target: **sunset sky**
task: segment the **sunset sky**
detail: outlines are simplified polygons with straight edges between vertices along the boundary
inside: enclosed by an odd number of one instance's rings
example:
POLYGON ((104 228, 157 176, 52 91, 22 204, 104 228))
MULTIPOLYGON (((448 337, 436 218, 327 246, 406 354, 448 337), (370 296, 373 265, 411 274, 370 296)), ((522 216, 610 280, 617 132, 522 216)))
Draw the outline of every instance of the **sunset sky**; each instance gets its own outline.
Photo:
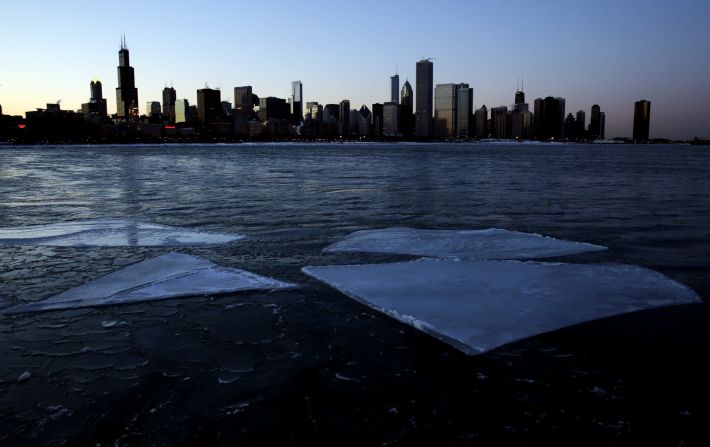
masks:
POLYGON ((588 121, 592 104, 598 103, 606 114, 606 137, 631 136, 634 100, 647 99, 652 102, 651 137, 686 138, 710 136, 710 0, 629 0, 577 2, 551 0, 494 2, 441 0, 434 2, 360 0, 356 2, 283 0, 271 2, 218 1, 123 2, 77 1, 68 2, 3 0, 0 15, 0 103, 5 114, 20 114, 61 99, 62 109, 77 109, 88 100, 90 80, 101 79, 110 114, 115 112, 116 70, 121 33, 125 33, 135 72, 142 114, 147 101, 160 100, 164 85, 174 85, 178 96, 195 103, 197 88, 221 88, 223 100, 233 101, 233 86, 250 84, 259 96, 289 97, 291 80, 303 81, 304 100, 327 104, 350 98, 353 108, 389 100, 389 77, 398 69, 402 85, 407 78, 414 87, 416 61, 427 56, 434 59, 434 83, 467 82, 474 88, 474 107, 510 105, 519 79, 524 77, 527 102, 547 95, 566 97, 566 113, 585 110, 588 121))

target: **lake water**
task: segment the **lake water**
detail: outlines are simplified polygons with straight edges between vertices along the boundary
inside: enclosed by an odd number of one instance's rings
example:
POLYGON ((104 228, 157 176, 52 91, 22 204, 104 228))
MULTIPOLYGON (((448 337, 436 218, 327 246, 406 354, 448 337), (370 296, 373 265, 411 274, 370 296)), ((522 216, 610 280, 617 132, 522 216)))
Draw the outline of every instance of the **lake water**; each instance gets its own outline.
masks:
MULTIPOLYGON (((498 227, 608 246, 608 251, 559 258, 576 262, 623 262, 657 270, 693 288, 706 303, 710 297, 710 149, 699 147, 666 145, 456 144, 244 144, 237 145, 0 147, 0 228, 91 218, 127 218, 175 226, 245 234, 249 240, 214 247, 181 247, 175 250, 304 286, 297 290, 188 299, 0 318, 0 445, 137 445, 311 444, 328 440, 363 444, 404 443, 530 443, 605 444, 705 442, 710 390, 704 358, 710 347, 710 313, 707 304, 660 309, 598 321, 528 339, 481 356, 468 357, 431 338, 356 303, 299 272, 304 265, 350 264, 410 259, 406 256, 320 252, 327 245, 355 230, 400 226, 447 229, 498 227)), ((160 247, 81 248, 0 246, 0 308, 46 298, 132 263, 171 251, 160 247)))

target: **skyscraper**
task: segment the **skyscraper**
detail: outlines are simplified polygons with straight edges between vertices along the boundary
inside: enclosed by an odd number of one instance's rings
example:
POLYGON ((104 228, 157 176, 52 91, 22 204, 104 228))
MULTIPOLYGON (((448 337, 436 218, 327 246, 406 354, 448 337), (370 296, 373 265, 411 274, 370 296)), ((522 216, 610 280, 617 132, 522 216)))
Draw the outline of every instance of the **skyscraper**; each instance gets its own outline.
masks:
POLYGON ((379 138, 383 136, 383 129, 384 111, 383 104, 379 103, 372 104, 372 129, 371 133, 374 137, 379 138))
POLYGON ((341 100, 339 108, 339 131, 340 135, 348 135, 350 132, 350 100, 341 100))
POLYGON ((98 80, 91 80, 90 87, 91 96, 89 102, 82 104, 82 112, 86 118, 93 116, 97 116, 102 119, 107 117, 107 102, 102 96, 102 83, 98 80))
POLYGON ((565 99, 560 97, 550 97, 545 98, 544 100, 539 98, 535 100, 535 113, 534 118, 535 138, 543 140, 559 140, 564 138, 565 106, 565 99))
POLYGON ((164 118, 167 120, 169 124, 175 124, 175 114, 176 92, 173 87, 164 87, 162 95, 162 105, 164 118))
POLYGON ((432 108, 433 104, 433 63, 427 59, 416 62, 416 110, 415 114, 416 120, 416 136, 421 137, 431 137, 433 134, 432 108))
POLYGON ((576 115, 577 133, 578 137, 581 138, 585 137, 586 115, 585 111, 579 110, 576 115))
POLYGON ((176 101, 175 108, 175 123, 188 123, 192 121, 190 113, 190 108, 189 103, 187 99, 181 99, 176 101))
POLYGON ((487 108, 484 104, 482 107, 475 111, 476 138, 488 138, 489 134, 488 127, 488 113, 487 108))
POLYGON ((473 89, 467 84, 462 83, 458 85, 457 92, 456 109, 457 113, 456 122, 456 138, 468 138, 474 136, 475 132, 473 127, 474 121, 473 98, 473 89))
POLYGON ((413 136, 415 127, 413 108, 414 103, 413 90, 407 79, 401 90, 401 101, 399 115, 400 119, 399 130, 404 136, 413 136))
POLYGON ((633 140, 637 142, 649 141, 650 123, 650 115, 651 103, 646 100, 641 100, 636 102, 635 103, 634 111, 633 134, 633 140))
POLYGON ((126 46, 125 37, 122 37, 121 44, 121 48, 119 52, 119 66, 117 67, 118 77, 118 87, 116 88, 117 108, 117 116, 120 118, 138 117, 138 92, 135 84, 134 69, 130 66, 129 51, 126 46))
POLYGON ((589 137, 594 140, 599 139, 602 133, 601 130, 601 113, 599 105, 596 104, 592 106, 591 111, 590 122, 588 130, 589 130, 589 137))
POLYGON ((221 94, 220 90, 218 90, 207 88, 197 90, 197 119, 199 124, 204 125, 218 118, 222 115, 221 94))
POLYGON ((234 88, 234 107, 236 115, 245 115, 249 116, 253 113, 254 107, 252 93, 252 86, 241 86, 234 88))
POLYGON ((290 100, 291 108, 291 113, 293 121, 297 125, 303 121, 303 94, 302 85, 301 81, 292 81, 292 92, 290 100))
POLYGON ((434 129, 436 137, 441 138, 451 138, 455 136, 456 130, 456 116, 457 84, 440 84, 436 85, 435 92, 434 125, 434 129))
POLYGON ((383 106, 383 135, 389 137, 395 136, 399 135, 400 131, 400 106, 394 102, 386 102, 383 106))
POLYGON ((399 103, 399 76, 400 75, 396 74, 395 75, 390 77, 391 91, 391 95, 390 102, 399 103))

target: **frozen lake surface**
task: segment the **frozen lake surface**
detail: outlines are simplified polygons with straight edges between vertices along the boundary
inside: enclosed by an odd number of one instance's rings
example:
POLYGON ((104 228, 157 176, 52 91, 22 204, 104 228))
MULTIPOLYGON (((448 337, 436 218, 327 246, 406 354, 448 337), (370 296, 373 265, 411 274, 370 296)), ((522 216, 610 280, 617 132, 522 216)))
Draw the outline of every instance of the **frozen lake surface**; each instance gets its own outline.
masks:
POLYGON ((90 220, 119 219, 208 233, 249 236, 233 244, 85 246, 0 245, 0 313, 16 305, 39 302, 135 264, 173 252, 198 257, 225 268, 239 269, 302 287, 272 291, 253 291, 36 313, 0 317, 0 445, 251 445, 386 444, 579 445, 710 445, 707 430, 710 368, 704 358, 710 349, 710 204, 710 150, 687 146, 452 144, 247 144, 202 146, 3 147, 0 151, 0 229, 90 220), (650 309, 563 328, 471 356, 357 302, 300 271, 305 266, 394 264, 413 260, 412 254, 322 251, 351 233, 395 227, 451 231, 495 228, 594 244, 608 250, 561 254, 543 261, 581 265, 624 264, 651 270, 695 290, 704 303, 650 309))
POLYGON ((363 230, 352 233, 341 240, 325 248, 325 252, 362 252, 406 254, 440 258, 483 259, 529 259, 549 257, 604 250, 606 247, 580 242, 560 240, 545 236, 494 228, 477 230, 440 230, 405 228, 385 228, 387 229, 363 230))
POLYGON ((0 228, 0 245, 32 245, 55 246, 167 246, 221 244, 244 239, 243 235, 238 235, 202 232, 168 226, 122 219, 89 219, 73 221, 53 223, 45 225, 34 225, 10 228, 0 228))

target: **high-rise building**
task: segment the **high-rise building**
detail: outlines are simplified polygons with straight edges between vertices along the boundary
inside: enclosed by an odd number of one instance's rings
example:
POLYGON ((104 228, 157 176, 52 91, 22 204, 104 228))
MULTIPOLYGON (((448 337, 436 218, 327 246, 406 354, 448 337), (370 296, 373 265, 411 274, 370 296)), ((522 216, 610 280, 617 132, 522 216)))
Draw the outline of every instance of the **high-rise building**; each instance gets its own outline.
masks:
POLYGON ((515 94, 514 103, 517 107, 517 105, 525 104, 525 95, 523 91, 521 90, 517 90, 515 94))
POLYGON ((176 100, 175 107, 175 123, 189 123, 193 120, 190 115, 190 107, 189 103, 187 99, 176 100))
POLYGON ((358 126, 357 131, 358 135, 363 136, 369 136, 372 131, 372 124, 373 114, 367 106, 363 104, 358 112, 358 126))
POLYGON ((102 119, 107 117, 107 102, 102 96, 102 85, 100 81, 96 80, 91 80, 90 87, 91 96, 89 102, 82 104, 82 112, 87 119, 93 116, 97 116, 102 119))
POLYGON ((406 136, 413 136, 415 128, 413 89, 407 79, 401 90, 401 101, 399 113, 400 120, 399 125, 399 132, 406 136))
POLYGON ((339 108, 339 133, 342 135, 347 135, 350 133, 350 129, 351 125, 350 120, 351 113, 350 108, 350 100, 341 100, 339 108))
POLYGON ((436 85, 435 92, 434 125, 434 129, 436 137, 441 138, 451 138, 455 136, 456 132, 456 119, 457 113, 456 106, 458 85, 449 83, 450 84, 440 84, 436 85))
POLYGON ((138 91, 135 85, 134 69, 130 66, 129 53, 126 44, 125 37, 123 37, 121 43, 121 48, 119 52, 119 66, 117 67, 118 79, 118 87, 116 88, 117 108, 117 117, 122 118, 136 118, 138 115, 138 91))
POLYGON ((546 97, 544 100, 540 98, 535 100, 535 113, 534 118, 535 138, 543 140, 559 140, 564 138, 565 104, 565 99, 560 97, 546 97))
POLYGON ((333 124, 337 124, 339 121, 339 117, 340 105, 336 104, 326 104, 323 109, 323 121, 333 124))
POLYGON ((209 123, 222 116, 221 94, 220 90, 206 88, 197 90, 197 120, 199 124, 204 125, 209 123))
POLYGON ((419 137, 433 137, 433 121, 432 117, 433 95, 433 63, 429 60, 425 59, 416 62, 416 109, 415 113, 416 127, 415 134, 419 137))
POLYGON ((230 102, 226 101, 221 101, 221 113, 222 117, 231 117, 232 115, 232 105, 230 102))
POLYGON ((586 137, 585 133, 586 125, 586 114, 583 110, 579 110, 576 115, 577 133, 578 138, 584 138, 586 137))
POLYGON ((488 121, 488 113, 487 108, 484 104, 482 107, 475 111, 476 138, 489 138, 488 121))
POLYGON ((151 117, 155 117, 160 115, 161 113, 161 106, 160 102, 156 101, 148 101, 150 102, 146 102, 146 115, 151 117))
POLYGON ((396 74, 392 76, 391 75, 390 80, 391 94, 390 98, 390 102, 399 103, 399 76, 400 75, 396 74))
POLYGON ((399 124, 400 126, 400 107, 397 103, 393 102, 386 102, 383 106, 383 135, 389 137, 398 136, 400 133, 399 124))
POLYGON ((599 138, 601 139, 605 139, 605 112, 601 112, 600 115, 600 133, 599 138))
POLYGON ((261 97, 259 105, 259 117, 260 121, 265 122, 271 120, 287 120, 290 114, 289 105, 285 99, 274 97, 261 97))
POLYGON ((292 81, 292 91, 290 99, 291 111, 291 115, 294 123, 297 124, 303 122, 303 94, 302 85, 301 81, 292 81))
POLYGON ((372 135, 377 138, 381 138, 383 135, 383 127, 384 113, 383 104, 379 103, 372 104, 372 135))
POLYGON ((456 109, 457 113, 456 122, 456 138, 467 138, 475 136, 474 121, 473 98, 473 88, 470 88, 468 84, 459 84, 457 90, 457 94, 456 109))
POLYGON ((650 128, 650 115, 651 103, 646 100, 641 100, 636 102, 635 101, 633 128, 633 140, 636 142, 643 142, 649 140, 650 128))
POLYGON ((253 113, 254 107, 252 90, 252 86, 242 86, 234 88, 234 105, 235 113, 249 116, 253 113))
POLYGON ((600 106, 596 104, 592 106, 591 111, 590 122, 588 130, 589 130, 589 137, 595 140, 601 137, 601 113, 600 106))
POLYGON ((508 138, 507 130, 508 126, 508 110, 506 106, 500 106, 491 108, 491 124, 490 133, 493 138, 499 139, 503 139, 508 138))
POLYGON ((163 113, 164 117, 170 125, 175 123, 175 114, 176 92, 173 87, 164 87, 162 95, 162 101, 163 113))

